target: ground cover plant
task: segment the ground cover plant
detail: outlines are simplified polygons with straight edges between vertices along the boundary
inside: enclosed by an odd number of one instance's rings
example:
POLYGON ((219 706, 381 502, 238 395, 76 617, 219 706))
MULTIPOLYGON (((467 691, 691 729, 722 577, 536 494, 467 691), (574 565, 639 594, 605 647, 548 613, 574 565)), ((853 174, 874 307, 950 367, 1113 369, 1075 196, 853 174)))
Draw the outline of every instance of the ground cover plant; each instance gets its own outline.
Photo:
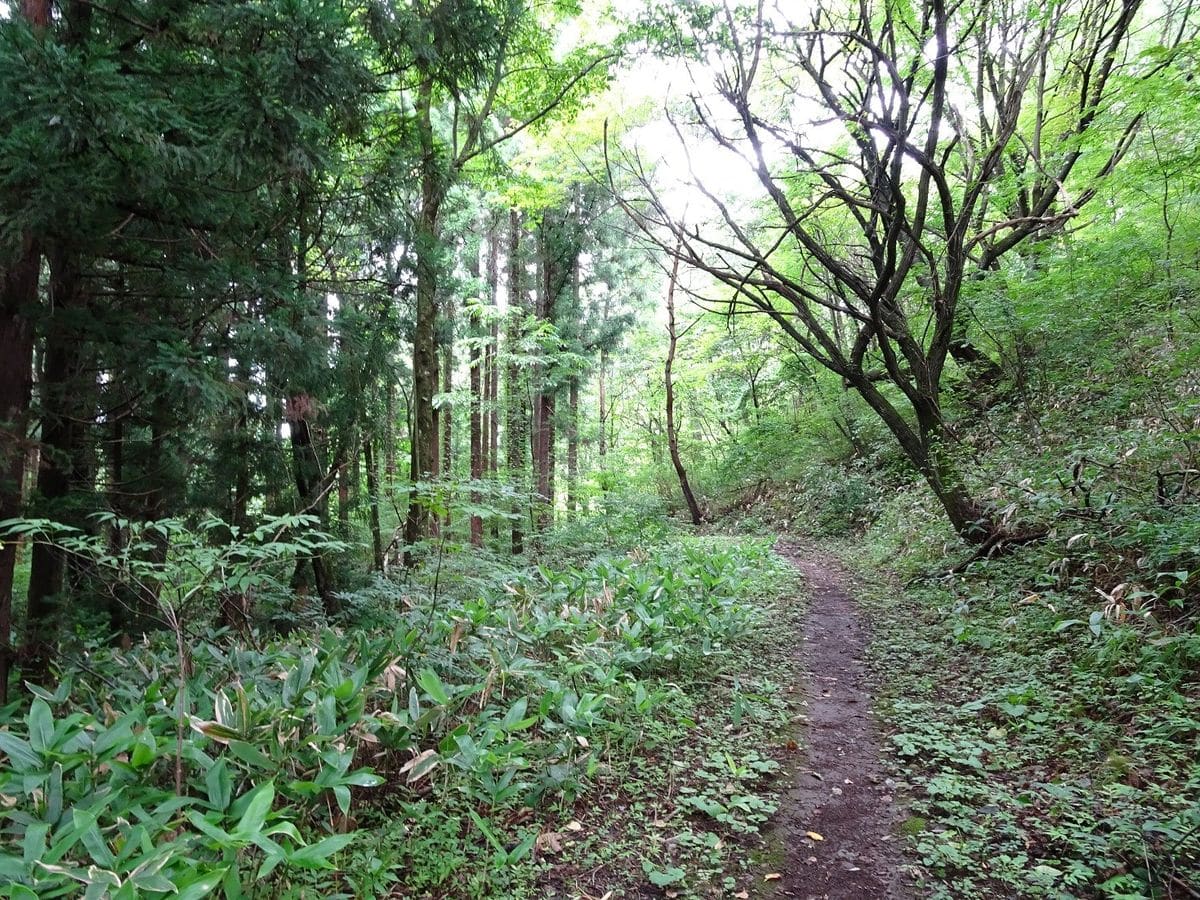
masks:
POLYGON ((1184 895, 1195 889, 1200 851, 1200 719, 1197 714, 1197 639, 1194 631, 1165 629, 1103 615, 1082 624, 1024 587, 1032 560, 984 564, 956 586, 931 585, 897 592, 894 584, 878 583, 865 596, 877 630, 876 661, 881 679, 881 710, 889 729, 890 753, 911 797, 905 828, 928 871, 930 896, 1089 896, 1123 898, 1184 895))
POLYGON ((7 897, 69 895, 85 886, 90 896, 204 895, 216 889, 226 896, 372 896, 399 889, 409 896, 539 896, 552 880, 568 895, 583 874, 578 862, 558 867, 564 845, 577 846, 611 870, 612 885, 677 884, 680 891, 723 877, 729 860, 721 845, 757 831, 774 807, 767 787, 777 764, 754 748, 786 718, 780 686, 744 669, 742 653, 761 628, 782 572, 765 543, 670 538, 648 550, 616 551, 560 572, 541 565, 480 589, 464 568, 447 568, 435 593, 432 583, 378 584, 343 600, 355 619, 379 624, 334 626, 300 633, 300 638, 226 632, 190 633, 183 666, 168 636, 125 649, 84 642, 78 668, 52 692, 31 685, 35 699, 5 708, 0 747, 9 761, 0 790, 5 799, 2 855, 7 897), (650 825, 680 831, 646 858, 646 871, 628 871, 607 840, 644 841, 650 825), (623 800, 595 805, 614 790, 623 800))

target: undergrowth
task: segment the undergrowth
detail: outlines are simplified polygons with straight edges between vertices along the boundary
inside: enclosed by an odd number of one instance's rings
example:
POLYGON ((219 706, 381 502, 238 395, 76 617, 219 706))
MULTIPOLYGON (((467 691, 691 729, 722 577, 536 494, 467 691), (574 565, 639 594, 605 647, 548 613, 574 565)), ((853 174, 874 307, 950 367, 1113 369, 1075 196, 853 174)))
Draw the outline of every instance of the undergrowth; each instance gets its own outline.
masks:
POLYGON ((201 897, 217 890, 227 897, 378 896, 533 897, 663 889, 682 897, 724 890, 742 877, 731 850, 754 836, 772 810, 770 742, 788 720, 788 700, 769 672, 747 664, 767 625, 766 609, 788 580, 764 541, 674 537, 660 528, 644 549, 607 550, 585 562, 520 570, 453 553, 418 577, 376 583, 341 598, 340 621, 279 635, 184 628, 186 647, 162 631, 127 649, 83 641, 55 690, 40 689, 0 710, 0 897, 201 897))
POLYGON ((910 581, 898 590, 896 545, 883 540, 849 554, 860 570, 893 570, 869 584, 862 597, 875 629, 874 654, 880 689, 877 706, 888 728, 891 763, 910 793, 910 817, 904 826, 927 872, 930 897, 1060 897, 1165 898, 1190 895, 1200 887, 1200 683, 1200 637, 1194 629, 1144 616, 1120 616, 1110 607, 1079 618, 1068 598, 1034 591, 1046 564, 1047 548, 1031 548, 1011 558, 975 563, 959 576, 930 575, 937 558, 910 547, 899 563, 910 581))

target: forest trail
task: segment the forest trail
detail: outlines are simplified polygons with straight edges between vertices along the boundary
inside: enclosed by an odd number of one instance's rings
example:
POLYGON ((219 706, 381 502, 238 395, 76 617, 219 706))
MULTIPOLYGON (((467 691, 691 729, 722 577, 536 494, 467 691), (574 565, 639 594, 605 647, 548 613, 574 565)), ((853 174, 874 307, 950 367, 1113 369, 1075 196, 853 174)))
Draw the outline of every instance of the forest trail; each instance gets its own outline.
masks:
POLYGON ((904 878, 902 850, 894 829, 898 812, 881 763, 878 733, 871 712, 871 692, 864 659, 869 630, 848 590, 849 577, 832 558, 809 546, 781 541, 776 550, 803 574, 810 597, 803 638, 796 651, 804 677, 805 717, 798 733, 801 744, 771 837, 780 854, 773 864, 780 878, 772 881, 763 896, 845 900, 872 900, 876 898, 907 898, 913 895, 904 878))

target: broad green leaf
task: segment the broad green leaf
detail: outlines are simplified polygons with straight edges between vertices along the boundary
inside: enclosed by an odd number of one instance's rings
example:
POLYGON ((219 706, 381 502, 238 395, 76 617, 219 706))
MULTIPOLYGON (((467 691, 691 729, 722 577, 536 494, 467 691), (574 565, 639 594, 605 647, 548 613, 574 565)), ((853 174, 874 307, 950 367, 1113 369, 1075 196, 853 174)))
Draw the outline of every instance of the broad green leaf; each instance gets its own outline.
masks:
POLYGON ((205 778, 205 782, 210 803, 216 810, 226 810, 230 804, 233 786, 232 779, 225 761, 221 758, 209 770, 205 778))
POLYGON ((317 842, 301 848, 291 855, 289 862, 293 864, 305 867, 325 867, 331 865, 326 862, 327 858, 340 851, 355 840, 358 836, 352 833, 335 835, 323 839, 317 842))
POLYGON ((179 891, 171 900, 200 900, 208 895, 220 884, 226 873, 226 869, 222 868, 207 873, 189 882, 185 886, 181 886, 179 891))
POLYGON ((41 760, 28 743, 10 732, 0 730, 0 751, 8 756, 14 768, 19 772, 27 772, 38 768, 41 760))
POLYGON ((424 669, 419 674, 417 680, 418 685, 438 704, 446 706, 449 702, 449 696, 445 686, 435 671, 431 669, 424 669))
POLYGON ((273 781, 268 781, 252 790, 246 797, 248 803, 233 833, 237 836, 249 837, 261 833, 273 803, 275 795, 275 789, 273 781))

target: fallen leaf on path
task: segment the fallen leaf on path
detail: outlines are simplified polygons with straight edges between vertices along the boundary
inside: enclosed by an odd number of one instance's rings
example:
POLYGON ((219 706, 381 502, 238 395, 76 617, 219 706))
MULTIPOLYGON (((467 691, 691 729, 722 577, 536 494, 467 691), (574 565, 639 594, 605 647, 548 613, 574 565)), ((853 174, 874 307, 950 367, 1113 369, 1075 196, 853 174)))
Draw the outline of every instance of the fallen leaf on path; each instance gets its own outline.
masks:
POLYGON ((565 830, 573 832, 578 832, 583 830, 582 824, 576 820, 573 820, 565 826, 565 830))
POLYGON ((769 881, 778 880, 782 878, 781 873, 769 873, 764 876, 763 881, 769 881))
POLYGON ((744 890, 732 895, 737 900, 748 900, 749 896, 749 891, 744 890))
POLYGON ((822 841, 825 839, 821 834, 813 831, 806 832, 807 837, 815 841, 822 841))

